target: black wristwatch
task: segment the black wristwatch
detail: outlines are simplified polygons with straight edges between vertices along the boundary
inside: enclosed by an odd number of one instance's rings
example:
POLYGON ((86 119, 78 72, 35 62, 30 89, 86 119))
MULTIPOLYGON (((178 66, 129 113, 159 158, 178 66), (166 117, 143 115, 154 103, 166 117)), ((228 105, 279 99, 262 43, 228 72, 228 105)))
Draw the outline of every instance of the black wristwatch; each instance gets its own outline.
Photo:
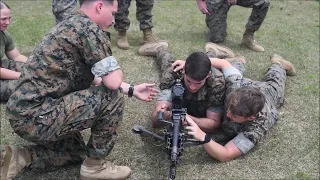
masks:
POLYGON ((128 97, 132 97, 133 96, 134 86, 135 85, 130 84, 128 92, 128 97))
POLYGON ((211 141, 211 137, 207 134, 206 133, 204 141, 201 141, 200 144, 205 144, 211 141))

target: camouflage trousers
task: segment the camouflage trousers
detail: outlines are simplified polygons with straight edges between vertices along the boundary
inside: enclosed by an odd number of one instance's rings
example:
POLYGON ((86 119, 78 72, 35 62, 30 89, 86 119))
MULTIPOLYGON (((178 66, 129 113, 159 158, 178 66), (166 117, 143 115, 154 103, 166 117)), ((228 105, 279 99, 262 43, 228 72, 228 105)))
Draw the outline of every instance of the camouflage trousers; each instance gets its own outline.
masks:
MULTIPOLYGON (((136 18, 140 23, 140 30, 148 29, 153 27, 152 18, 153 14, 152 13, 153 6, 154 4, 154 0, 136 0, 136 18)), ((129 9, 131 2, 131 0, 118 0, 118 11, 115 15, 115 22, 114 26, 117 31, 126 31, 128 30, 130 25, 130 21, 128 17, 129 13, 129 9)))
MULTIPOLYGON (((13 92, 15 89, 16 85, 18 81, 19 80, 5 80, 1 79, 0 82, 0 102, 4 102, 8 101, 8 100, 10 96, 13 92)), ((20 72, 22 67, 24 63, 22 62, 12 60, 4 59, 5 60, 1 60, 1 67, 4 68, 19 72, 20 72)))
POLYGON ((276 107, 277 108, 281 107, 284 103, 284 94, 286 78, 286 72, 282 66, 278 64, 272 64, 271 66, 266 73, 264 81, 262 83, 266 86, 265 91, 266 97, 270 99, 276 107))
MULTIPOLYGON (((206 23, 209 30, 208 37, 210 41, 215 42, 223 42, 227 34, 227 14, 231 6, 229 5, 227 0, 223 0, 219 1, 215 0, 206 0, 207 6, 211 14, 206 16, 206 23)), ((269 8, 270 3, 269 0, 238 0, 236 5, 253 9, 246 25, 246 29, 253 31, 258 31, 265 18, 269 8)))
POLYGON ((66 19, 73 14, 74 14, 77 3, 77 0, 52 0, 52 12, 54 15, 56 19, 56 22, 57 24, 61 22, 66 19))
POLYGON ((123 94, 119 91, 113 91, 109 90, 103 86, 98 86, 83 90, 74 92, 55 100, 57 102, 47 102, 41 106, 37 112, 38 116, 31 117, 27 119, 10 119, 10 123, 15 133, 27 141, 35 143, 37 145, 25 147, 32 153, 32 162, 29 167, 37 169, 44 169, 49 170, 57 166, 77 163, 81 163, 86 156, 97 159, 101 159, 107 156, 111 151, 115 143, 117 135, 117 129, 123 117, 124 101, 123 94), (83 130, 91 128, 91 134, 87 146, 79 132, 83 130), (55 107, 48 112, 45 107, 52 105, 55 107))
POLYGON ((171 88, 175 78, 178 78, 175 76, 179 76, 180 75, 176 73, 172 73, 173 69, 171 66, 174 63, 175 59, 167 48, 165 48, 161 47, 157 49, 156 54, 156 64, 158 68, 159 71, 160 69, 160 89, 167 89, 171 88))

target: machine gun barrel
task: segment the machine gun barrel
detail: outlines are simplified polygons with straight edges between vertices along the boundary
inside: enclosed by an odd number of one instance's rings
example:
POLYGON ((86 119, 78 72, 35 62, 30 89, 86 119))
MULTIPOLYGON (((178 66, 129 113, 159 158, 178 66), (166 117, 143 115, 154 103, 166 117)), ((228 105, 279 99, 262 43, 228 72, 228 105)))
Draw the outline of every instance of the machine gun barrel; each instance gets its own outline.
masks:
POLYGON ((169 180, 174 180, 176 176, 176 167, 182 154, 184 147, 195 145, 200 145, 200 142, 194 139, 188 139, 183 127, 182 123, 185 119, 186 114, 186 110, 183 106, 183 102, 184 88, 182 84, 180 79, 176 79, 176 80, 172 88, 172 101, 171 120, 167 121, 164 117, 164 112, 160 111, 158 114, 157 121, 167 125, 166 129, 164 132, 164 136, 160 136, 154 133, 147 130, 141 126, 137 125, 132 129, 133 132, 139 134, 146 134, 152 136, 157 139, 165 141, 167 144, 167 148, 170 161, 169 180))
POLYGON ((174 180, 176 175, 176 168, 175 170, 176 166, 172 164, 170 165, 169 178, 167 179, 172 180, 174 180))
POLYGON ((178 114, 173 114, 173 119, 172 136, 172 145, 171 158, 171 162, 173 163, 177 163, 178 159, 178 153, 179 155, 178 148, 180 147, 178 147, 180 132, 180 124, 181 126, 180 119, 180 115, 178 114))

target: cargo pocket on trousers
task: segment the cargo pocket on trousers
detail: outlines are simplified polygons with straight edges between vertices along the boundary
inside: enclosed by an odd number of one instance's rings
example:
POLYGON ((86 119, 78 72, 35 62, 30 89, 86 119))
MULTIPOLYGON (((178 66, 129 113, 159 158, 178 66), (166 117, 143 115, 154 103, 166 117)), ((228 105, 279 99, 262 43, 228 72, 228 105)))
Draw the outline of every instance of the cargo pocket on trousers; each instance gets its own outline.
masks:
POLYGON ((51 138, 53 138, 55 133, 55 129, 53 126, 53 124, 52 111, 51 111, 44 114, 40 115, 35 118, 35 126, 36 130, 35 137, 37 137, 39 142, 40 141, 43 142, 55 140, 51 138))
POLYGON ((52 124, 53 122, 52 118, 48 115, 52 112, 49 113, 45 113, 47 114, 41 115, 36 117, 36 123, 40 125, 43 125, 48 126, 52 124))

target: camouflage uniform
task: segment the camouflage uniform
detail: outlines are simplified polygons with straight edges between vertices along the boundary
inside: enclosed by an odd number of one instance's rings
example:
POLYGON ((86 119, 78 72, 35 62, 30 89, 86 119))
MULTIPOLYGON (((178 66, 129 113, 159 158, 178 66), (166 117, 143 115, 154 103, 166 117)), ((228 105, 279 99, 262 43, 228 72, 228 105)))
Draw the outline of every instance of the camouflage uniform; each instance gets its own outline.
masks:
POLYGON ((52 0, 52 11, 55 16, 57 24, 68 18, 70 16, 75 13, 76 3, 77 5, 77 0, 52 0))
MULTIPOLYGON (((231 92, 241 87, 248 86, 252 86, 259 89, 266 97, 266 101, 264 107, 261 112, 256 115, 255 120, 244 122, 246 123, 237 123, 232 121, 225 116, 221 126, 224 133, 230 140, 230 138, 243 154, 247 153, 251 149, 267 134, 273 125, 277 122, 279 118, 279 114, 277 109, 283 105, 284 101, 284 93, 286 77, 286 73, 284 69, 278 64, 273 64, 269 69, 266 74, 264 82, 255 81, 245 78, 243 78, 240 72, 234 71, 235 73, 229 74, 226 78, 226 88, 227 86, 226 95, 227 95, 231 92)), ((228 105, 225 102, 225 109, 228 105)))
MULTIPOLYGON (((136 17, 137 19, 140 23, 140 30, 148 29, 153 27, 152 18, 152 11, 154 3, 154 0, 136 0, 136 17)), ((128 17, 129 13, 129 9, 131 2, 131 0, 118 0, 118 11, 115 15, 115 24, 114 26, 117 31, 126 31, 128 30, 130 25, 130 21, 128 17)))
POLYGON ((102 76, 120 68, 115 60, 109 59, 111 57, 110 41, 103 31, 84 14, 79 11, 71 17, 55 26, 50 32, 46 34, 31 56, 29 57, 28 62, 23 69, 16 90, 9 99, 7 103, 7 114, 13 129, 19 136, 28 141, 36 143, 38 145, 26 147, 30 150, 32 157, 31 168, 43 168, 47 169, 53 166, 58 166, 70 163, 80 163, 86 155, 92 158, 103 158, 109 154, 113 147, 117 136, 117 127, 122 119, 124 104, 123 94, 118 90, 113 91, 108 89, 104 86, 91 86, 96 71, 95 66, 102 62, 107 63, 101 65, 107 65, 105 74, 100 75, 102 76), (87 128, 91 128, 91 135, 88 143, 86 146, 79 132, 87 128))
MULTIPOLYGON (((0 96, 0 102, 6 102, 10 96, 13 92, 17 84, 17 81, 19 80, 7 80, 1 79, 0 82, 1 83, 0 87, 0 91, 1 95, 0 96)), ((1 60, 1 64, 0 67, 12 70, 18 72, 20 72, 22 67, 24 63, 22 62, 12 60, 4 59, 5 60, 1 60)))
MULTIPOLYGON (((223 74, 217 68, 211 68, 211 76, 207 79, 205 83, 196 93, 190 93, 186 87, 185 88, 183 103, 183 107, 187 108, 187 113, 193 116, 202 118, 206 116, 206 111, 208 110, 214 112, 223 112, 223 106, 225 95, 225 82, 223 74)), ((156 61, 161 71, 160 86, 162 90, 159 94, 158 101, 166 101, 171 102, 171 87, 173 83, 175 78, 172 72, 171 64, 174 62, 174 59, 168 50, 163 48, 158 48, 156 55, 157 59, 156 61)), ((184 84, 184 80, 182 80, 183 86, 184 84)))
MULTIPOLYGON (((213 42, 223 42, 227 34, 227 14, 230 8, 227 0, 205 0, 209 11, 212 12, 210 15, 206 15, 206 23, 209 30, 209 40, 213 42)), ((253 8, 252 12, 250 16, 246 25, 246 29, 254 31, 260 30, 259 29, 264 20, 269 8, 270 3, 269 0, 237 0, 237 5, 244 7, 253 8)))

